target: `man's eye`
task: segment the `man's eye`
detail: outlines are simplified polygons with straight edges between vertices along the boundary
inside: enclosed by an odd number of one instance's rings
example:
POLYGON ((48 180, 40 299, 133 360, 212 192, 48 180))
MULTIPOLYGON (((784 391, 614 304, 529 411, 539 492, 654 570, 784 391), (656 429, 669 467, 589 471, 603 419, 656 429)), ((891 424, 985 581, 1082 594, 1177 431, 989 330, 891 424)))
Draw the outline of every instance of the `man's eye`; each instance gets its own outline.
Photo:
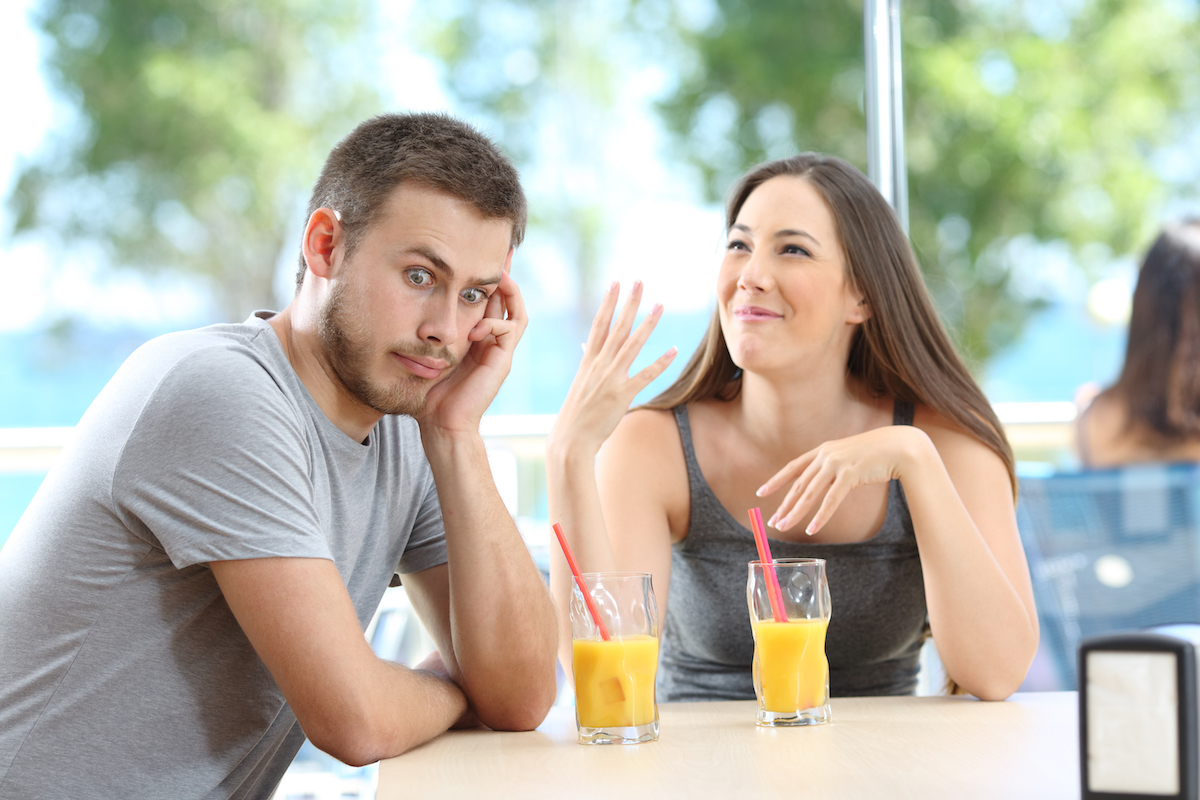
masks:
POLYGON ((428 270, 421 268, 413 268, 406 271, 408 279, 411 283, 417 286, 425 286, 432 282, 433 278, 432 274, 428 270))
POLYGON ((488 295, 482 289, 476 288, 471 288, 466 290, 462 293, 462 297, 470 304, 475 304, 488 300, 488 295))

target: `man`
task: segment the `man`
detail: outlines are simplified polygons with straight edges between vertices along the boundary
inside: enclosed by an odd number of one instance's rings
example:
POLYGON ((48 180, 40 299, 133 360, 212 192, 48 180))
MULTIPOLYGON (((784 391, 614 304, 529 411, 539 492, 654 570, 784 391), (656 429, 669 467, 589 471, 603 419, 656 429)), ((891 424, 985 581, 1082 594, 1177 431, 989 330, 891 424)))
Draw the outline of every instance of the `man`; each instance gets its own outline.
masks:
POLYGON ((332 151, 311 198, 295 298, 281 313, 258 312, 245 322, 162 336, 139 349, 98 396, 0 555, 0 797, 269 797, 306 735, 315 745, 354 766, 397 755, 458 723, 527 730, 540 723, 554 699, 555 622, 550 597, 493 484, 477 424, 510 369, 512 353, 528 322, 509 266, 525 229, 525 202, 515 170, 490 142, 464 124, 440 115, 387 115, 365 122, 332 151), (414 607, 439 647, 424 669, 412 670, 375 658, 361 633, 397 569, 414 607))

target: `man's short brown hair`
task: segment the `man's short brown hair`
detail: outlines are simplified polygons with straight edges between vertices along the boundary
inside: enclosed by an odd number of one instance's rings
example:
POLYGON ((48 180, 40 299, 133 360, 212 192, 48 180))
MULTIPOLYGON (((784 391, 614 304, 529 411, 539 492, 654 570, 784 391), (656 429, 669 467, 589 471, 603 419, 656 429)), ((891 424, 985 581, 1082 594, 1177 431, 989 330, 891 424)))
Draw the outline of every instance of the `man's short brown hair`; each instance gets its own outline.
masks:
MULTIPOLYGON (((354 251, 390 193, 401 183, 412 183, 438 190, 471 204, 486 219, 504 219, 512 222, 511 246, 516 247, 523 238, 527 216, 526 201, 516 169, 493 142, 466 123, 441 113, 381 114, 362 123, 331 150, 310 198, 306 219, 321 206, 337 211, 344 231, 347 257, 354 251)), ((307 268, 302 254, 296 282, 298 291, 307 268)))

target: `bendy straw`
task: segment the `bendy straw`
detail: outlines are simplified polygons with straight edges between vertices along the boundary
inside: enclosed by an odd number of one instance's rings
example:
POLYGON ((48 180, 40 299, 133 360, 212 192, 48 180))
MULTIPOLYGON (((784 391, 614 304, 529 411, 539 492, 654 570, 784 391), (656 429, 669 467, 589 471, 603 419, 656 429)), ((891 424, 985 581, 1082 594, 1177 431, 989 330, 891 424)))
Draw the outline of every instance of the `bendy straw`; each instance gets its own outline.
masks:
POLYGON ((605 626, 602 621, 579 568, 559 523, 554 523, 552 526, 573 575, 582 594, 591 615, 604 641, 609 641, 610 637, 605 626))
POLYGON ((773 617, 776 622, 789 622, 784 607, 783 599, 770 551, 759 506, 749 510, 749 514, 760 561, 763 563, 768 586, 768 597, 773 617))

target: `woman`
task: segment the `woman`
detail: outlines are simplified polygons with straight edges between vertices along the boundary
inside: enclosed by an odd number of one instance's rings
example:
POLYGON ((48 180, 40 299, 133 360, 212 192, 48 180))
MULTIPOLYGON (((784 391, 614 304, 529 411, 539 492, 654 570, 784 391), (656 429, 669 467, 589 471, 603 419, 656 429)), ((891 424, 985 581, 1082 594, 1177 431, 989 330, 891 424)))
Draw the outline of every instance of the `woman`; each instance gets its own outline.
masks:
MULTIPOLYGON (((547 443, 550 517, 562 523, 583 570, 650 571, 659 600, 662 636, 658 689, 662 700, 751 699, 753 642, 745 602, 746 563, 757 558, 746 509, 759 505, 771 528, 773 557, 826 557, 833 611, 827 641, 832 695, 903 694, 915 690, 920 644, 930 630, 949 676, 966 690, 984 699, 1004 699, 1020 685, 1037 647, 1038 631, 1029 574, 1015 524, 1013 459, 998 420, 951 345, 934 312, 907 241, 887 203, 859 171, 837 158, 806 154, 760 165, 735 185, 727 209, 728 242, 717 280, 718 304, 705 339, 675 384, 645 407, 625 413, 635 394, 668 366, 673 350, 630 379, 630 365, 662 311, 657 305, 636 332, 631 329, 641 292, 639 284, 613 323, 618 291, 610 287, 593 324, 580 368, 547 443)), ((560 612, 562 660, 570 668, 569 581, 564 560, 557 553, 550 577, 560 612)))
POLYGON ((1124 366, 1115 384, 1097 396, 1078 418, 1076 444, 1082 466, 1102 469, 1130 463, 1160 461, 1200 461, 1200 218, 1166 227, 1148 252, 1141 267, 1134 295, 1124 366))

